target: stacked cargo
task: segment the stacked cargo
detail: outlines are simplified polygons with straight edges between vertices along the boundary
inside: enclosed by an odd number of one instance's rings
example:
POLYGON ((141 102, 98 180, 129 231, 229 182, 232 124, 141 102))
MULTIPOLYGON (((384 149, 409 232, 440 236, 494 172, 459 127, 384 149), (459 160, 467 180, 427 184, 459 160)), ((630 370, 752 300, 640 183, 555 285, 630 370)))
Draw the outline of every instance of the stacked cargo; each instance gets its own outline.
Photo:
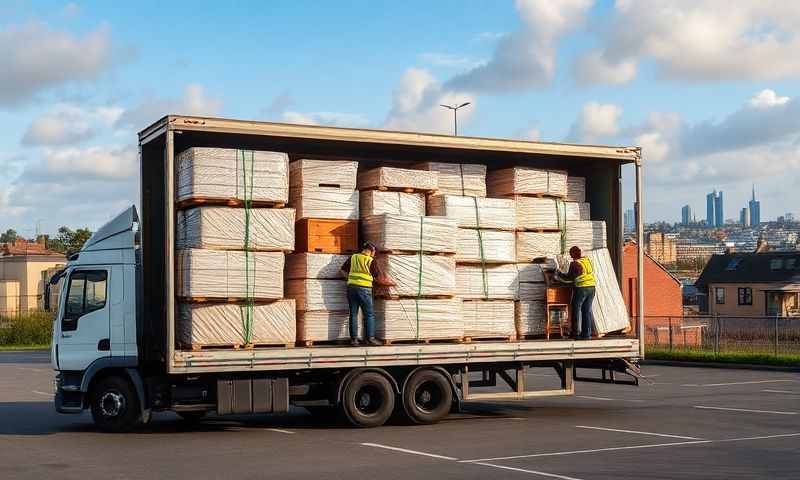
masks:
POLYGON ((545 334, 546 288, 544 273, 541 264, 527 263, 522 263, 518 265, 519 271, 519 300, 515 305, 515 318, 517 333, 521 338, 545 334))
POLYGON ((515 232, 516 222, 513 199, 486 198, 485 167, 481 165, 455 165, 430 163, 424 165, 449 177, 449 188, 440 188, 437 195, 428 197, 428 214, 453 218, 458 226, 456 241, 456 292, 462 303, 464 322, 464 335, 468 340, 486 338, 500 338, 511 339, 516 336, 514 324, 514 301, 518 296, 515 251, 515 232))
POLYGON ((295 336, 294 300, 283 299, 283 279, 284 255, 294 249, 294 210, 284 208, 288 195, 288 157, 285 153, 213 148, 191 148, 180 153, 177 159, 177 196, 178 210, 176 230, 177 294, 180 299, 177 322, 177 342, 185 348, 197 349, 216 346, 293 345, 295 336))
POLYGON ((292 162, 289 167, 290 181, 290 204, 297 208, 298 218, 296 229, 298 239, 297 252, 287 258, 286 275, 286 295, 296 300, 297 312, 297 340, 301 345, 310 346, 315 343, 327 343, 349 339, 349 313, 346 290, 346 282, 340 269, 350 255, 358 250, 358 232, 359 200, 356 188, 357 161, 300 159, 292 162))

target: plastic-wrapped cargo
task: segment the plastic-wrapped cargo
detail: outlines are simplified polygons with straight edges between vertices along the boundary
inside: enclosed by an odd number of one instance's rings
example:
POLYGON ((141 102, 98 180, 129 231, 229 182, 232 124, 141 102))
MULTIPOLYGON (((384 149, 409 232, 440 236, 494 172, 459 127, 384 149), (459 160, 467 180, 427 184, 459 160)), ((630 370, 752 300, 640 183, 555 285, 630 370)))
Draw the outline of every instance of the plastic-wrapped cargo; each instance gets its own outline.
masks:
POLYGON ((609 253, 606 247, 584 253, 590 260, 592 264, 596 281, 596 294, 592 309, 594 319, 593 332, 600 335, 620 331, 629 331, 631 327, 625 302, 621 292, 609 253))
POLYGON ((517 222, 514 199, 482 198, 451 195, 434 195, 428 197, 428 214, 456 219, 460 228, 480 228, 500 230, 515 230, 517 222))
POLYGON ((356 191, 341 189, 333 187, 306 187, 302 188, 292 189, 289 202, 290 206, 296 209, 296 220, 308 218, 324 219, 357 220, 359 216, 359 193, 356 191))
POLYGON ((549 267, 543 264, 525 263, 518 263, 517 265, 519 274, 518 279, 520 283, 524 282, 529 283, 545 282, 544 269, 550 270, 554 270, 554 262, 549 267))
POLYGON ((478 229, 472 229, 458 228, 458 234, 455 261, 463 263, 514 263, 516 259, 516 236, 514 231, 505 231, 478 229))
POLYGON ((376 299, 374 305, 376 336, 381 339, 391 341, 443 339, 461 339, 464 335, 464 324, 462 314, 462 303, 460 299, 427 299, 404 298, 400 299, 376 299))
POLYGON ((346 283, 344 279, 339 280, 327 279, 294 279, 286 281, 286 298, 293 298, 296 302, 296 307, 298 311, 349 311, 346 283))
POLYGON ((519 300, 522 301, 545 300, 546 292, 546 283, 521 282, 519 285, 519 300))
POLYGON ((477 197, 486 197, 486 175, 487 169, 485 165, 479 164, 465 164, 434 162, 423 162, 414 167, 419 169, 438 172, 438 185, 437 194, 477 197))
POLYGON ((249 227, 248 238, 249 249, 263 251, 294 251, 295 240, 294 233, 295 210, 290 208, 275 209, 267 208, 251 208, 248 220, 246 210, 242 208, 216 207, 199 207, 177 211, 176 238, 176 248, 182 249, 191 248, 199 248, 233 250, 244 250, 245 232, 249 227))
POLYGON ((488 265, 484 268, 480 265, 470 265, 458 264, 456 268, 456 295, 464 299, 510 299, 514 300, 518 298, 518 272, 515 264, 493 265, 488 265))
POLYGON ((294 300, 279 300, 266 304, 257 304, 252 307, 252 319, 249 326, 250 332, 249 339, 245 333, 246 322, 244 310, 247 306, 234 304, 179 304, 177 321, 176 336, 179 344, 184 348, 196 348, 206 346, 230 346, 251 344, 258 345, 294 345, 296 337, 295 304, 294 300))
POLYGON ((567 192, 567 173, 559 170, 545 170, 527 167, 514 167, 491 171, 487 174, 487 191, 490 196, 502 196, 536 194, 564 197, 567 192))
POLYGON ((199 147, 193 147, 178 153, 176 174, 177 182, 176 200, 180 202, 189 199, 222 200, 236 199, 241 200, 249 199, 255 202, 267 202, 286 203, 289 193, 288 154, 278 152, 199 147))
MULTIPOLYGON (((297 342, 324 342, 349 340, 350 336, 349 331, 349 312, 345 311, 297 311, 297 342)), ((363 322, 359 320, 357 335, 359 337, 364 337, 363 326, 363 322)))
POLYGON ((340 279, 344 278, 340 268, 350 256, 346 255, 318 253, 296 253, 286 256, 286 265, 285 274, 287 280, 300 279, 340 279))
POLYGON ((306 188, 329 187, 355 191, 358 166, 358 162, 354 161, 332 160, 301 159, 293 161, 289 164, 290 188, 306 188))
POLYGON ((362 218, 372 215, 388 214, 413 215, 424 216, 426 212, 426 208, 425 195, 421 193, 411 193, 392 191, 368 190, 360 192, 360 214, 362 218))
POLYGON ((586 179, 582 177, 567 176, 567 180, 566 201, 571 202, 579 202, 581 203, 586 202, 586 179))
POLYGON ((567 222, 566 235, 567 250, 573 246, 577 246, 584 252, 608 247, 607 246, 606 237, 606 226, 604 221, 576 221, 572 222, 567 222))
POLYGON ((385 214, 363 218, 361 224, 364 239, 374 244, 379 251, 421 251, 433 253, 456 253, 455 240, 457 236, 456 220, 450 218, 433 216, 417 216, 385 214))
POLYGON ((438 173, 434 171, 426 171, 389 167, 378 167, 363 171, 358 173, 357 187, 359 190, 382 189, 411 189, 419 191, 430 192, 435 191, 438 186, 438 173))
POLYGON ((517 196, 515 200, 517 229, 558 229, 562 227, 565 221, 566 215, 565 203, 559 200, 548 198, 517 196))
POLYGON ((515 302, 511 300, 464 300, 462 304, 462 313, 464 321, 464 336, 476 338, 510 337, 516 337, 515 316, 515 302))
POLYGON ((561 236, 561 232, 516 232, 516 259, 518 263, 525 263, 532 262, 535 258, 544 257, 554 257, 562 253, 561 236))
POLYGON ((177 296, 185 298, 237 298, 242 299, 251 298, 259 300, 274 300, 283 298, 283 282, 284 254, 280 252, 253 252, 195 249, 180 249, 176 253, 177 263, 177 296))
POLYGON ((395 282, 396 286, 387 289, 379 288, 380 293, 395 296, 424 296, 455 295, 455 258, 451 256, 435 255, 422 255, 410 254, 404 255, 382 254, 377 256, 375 260, 380 270, 395 282))
POLYGON ((517 335, 521 337, 532 335, 544 335, 546 324, 546 312, 545 301, 524 301, 515 302, 515 316, 517 335))
POLYGON ((570 202, 564 202, 565 216, 567 224, 570 222, 590 220, 590 203, 570 202))

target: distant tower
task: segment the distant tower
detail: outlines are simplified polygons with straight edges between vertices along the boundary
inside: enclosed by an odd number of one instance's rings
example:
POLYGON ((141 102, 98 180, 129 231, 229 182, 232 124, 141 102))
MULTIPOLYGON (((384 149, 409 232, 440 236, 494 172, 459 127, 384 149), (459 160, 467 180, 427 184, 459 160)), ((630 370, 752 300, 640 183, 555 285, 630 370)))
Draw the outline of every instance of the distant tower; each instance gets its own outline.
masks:
POLYGON ((750 211, 748 207, 745 207, 741 209, 740 214, 740 224, 743 226, 750 226, 751 222, 750 211))
POLYGON ((717 195, 714 202, 714 206, 715 226, 720 227, 724 226, 725 219, 724 214, 723 196, 723 192, 721 190, 717 195))
POLYGON ((707 194, 707 208, 706 225, 709 227, 715 227, 715 209, 716 189, 711 193, 707 194))
POLYGON ((690 205, 686 205, 682 207, 681 214, 681 224, 685 226, 689 225, 692 221, 692 211, 690 205))
POLYGON ((756 201, 755 194, 754 186, 753 184, 752 194, 752 198, 749 202, 748 206, 750 213, 750 224, 753 226, 758 226, 760 223, 760 201, 756 201))

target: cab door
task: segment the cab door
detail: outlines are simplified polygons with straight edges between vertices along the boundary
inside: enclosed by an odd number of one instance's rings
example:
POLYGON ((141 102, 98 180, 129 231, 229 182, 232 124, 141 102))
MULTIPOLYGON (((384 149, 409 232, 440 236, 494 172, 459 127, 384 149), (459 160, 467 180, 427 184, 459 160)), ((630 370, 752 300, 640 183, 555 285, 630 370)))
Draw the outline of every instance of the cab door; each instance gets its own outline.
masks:
POLYGON ((107 300, 110 270, 102 268, 78 269, 71 272, 69 278, 65 283, 66 292, 61 316, 58 326, 58 365, 60 370, 84 371, 95 359, 110 356, 110 306, 107 300))

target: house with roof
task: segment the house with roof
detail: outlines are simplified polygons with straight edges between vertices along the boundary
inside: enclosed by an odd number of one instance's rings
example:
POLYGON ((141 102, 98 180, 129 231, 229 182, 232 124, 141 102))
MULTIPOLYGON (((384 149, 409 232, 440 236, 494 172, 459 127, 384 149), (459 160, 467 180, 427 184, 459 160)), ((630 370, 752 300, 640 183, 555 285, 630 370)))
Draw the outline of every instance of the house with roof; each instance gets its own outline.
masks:
POLYGON ((45 245, 46 238, 42 236, 35 243, 19 238, 12 242, 0 244, 0 315, 12 315, 22 311, 40 309, 44 307, 45 286, 53 273, 64 266, 66 259, 64 255, 47 249, 45 245))
POLYGON ((800 316, 800 252, 786 252, 759 251, 752 253, 730 253, 712 256, 695 284, 698 290, 701 312, 711 315, 739 317, 788 316, 800 316))

